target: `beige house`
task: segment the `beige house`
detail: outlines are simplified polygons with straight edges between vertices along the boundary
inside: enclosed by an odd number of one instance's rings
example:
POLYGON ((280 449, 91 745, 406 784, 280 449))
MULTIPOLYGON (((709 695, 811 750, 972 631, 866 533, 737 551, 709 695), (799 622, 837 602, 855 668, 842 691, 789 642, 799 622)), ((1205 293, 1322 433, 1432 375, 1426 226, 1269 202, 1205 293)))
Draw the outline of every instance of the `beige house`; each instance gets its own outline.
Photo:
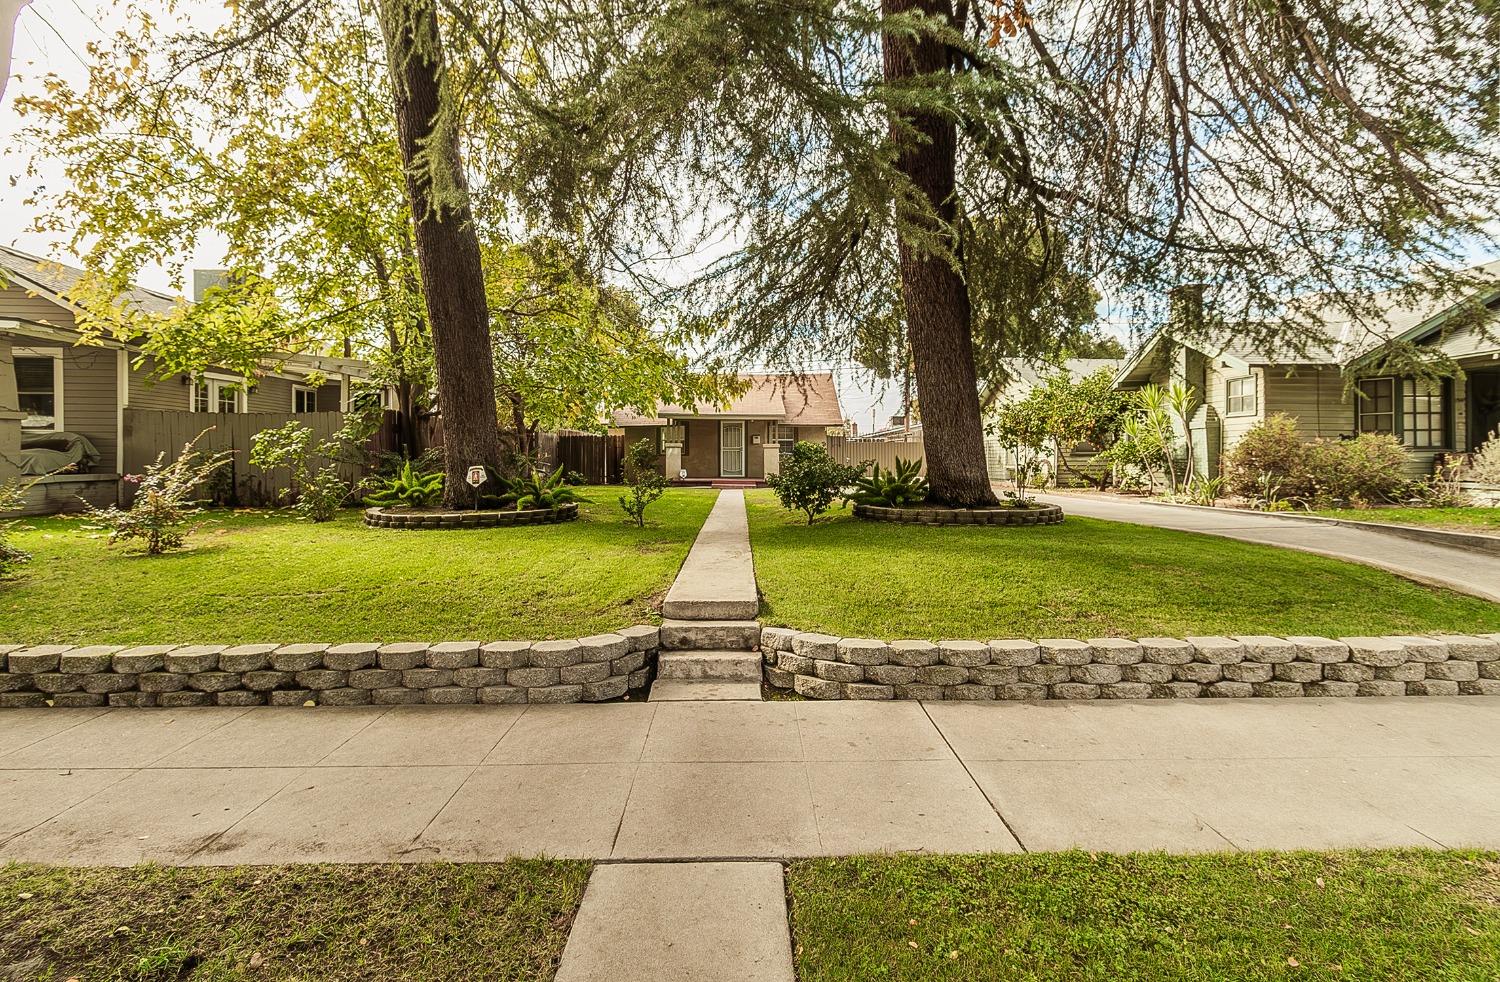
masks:
POLYGON ((832 373, 813 373, 800 375, 766 374, 744 376, 750 388, 727 405, 698 404, 690 407, 659 405, 650 417, 627 411, 614 413, 613 426, 623 431, 627 447, 647 438, 658 448, 661 471, 671 480, 687 483, 743 482, 757 483, 778 472, 780 454, 800 440, 827 444, 831 430, 840 434, 845 423, 832 373))
MULTIPOLYGON (((130 457, 132 411, 148 410, 201 415, 206 428, 217 413, 295 414, 344 411, 357 385, 370 374, 368 365, 355 359, 300 355, 268 360, 266 372, 250 380, 222 370, 160 378, 153 360, 136 345, 110 339, 83 343, 74 321, 78 309, 66 298, 83 271, 0 246, 0 482, 17 478, 30 485, 26 512, 40 513, 78 506, 80 497, 100 506, 120 500, 120 477, 130 457)), ((128 298, 147 311, 167 313, 187 300, 136 286, 128 298)))
MULTIPOLYGON (((1470 324, 1451 325, 1464 304, 1429 303, 1411 307, 1390 305, 1384 324, 1371 328, 1345 323, 1329 323, 1332 344, 1304 353, 1255 349, 1228 337, 1214 343, 1176 341, 1169 327, 1156 333, 1126 361, 1115 382, 1122 390, 1182 380, 1196 388, 1202 401, 1189 427, 1199 471, 1217 475, 1221 458, 1250 427, 1276 413, 1292 416, 1307 440, 1347 438, 1362 432, 1394 433, 1412 453, 1414 471, 1428 474, 1443 455, 1475 451, 1500 425, 1500 342, 1470 324), (1436 382, 1378 372, 1379 351, 1389 341, 1424 345, 1453 359, 1463 374, 1436 382)), ((1500 286, 1474 297, 1492 310, 1500 309, 1500 286)), ((1500 261, 1478 268, 1477 273, 1500 277, 1500 261)))

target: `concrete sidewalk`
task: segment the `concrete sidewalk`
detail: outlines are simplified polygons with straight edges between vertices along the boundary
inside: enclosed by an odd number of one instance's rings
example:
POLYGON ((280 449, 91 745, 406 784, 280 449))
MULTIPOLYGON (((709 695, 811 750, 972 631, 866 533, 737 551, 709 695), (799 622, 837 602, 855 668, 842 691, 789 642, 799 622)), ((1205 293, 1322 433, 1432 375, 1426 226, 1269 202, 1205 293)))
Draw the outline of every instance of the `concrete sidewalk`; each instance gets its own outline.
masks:
POLYGON ((1040 495, 1040 499, 1064 508, 1065 514, 1216 535, 1245 541, 1315 553, 1377 567, 1429 585, 1441 586, 1500 603, 1500 557, 1444 546, 1394 538, 1390 535, 1342 526, 1313 524, 1240 509, 1204 509, 1173 507, 1142 502, 1111 495, 1065 493, 1040 495))
POLYGON ((633 703, 586 706, 139 710, 9 710, 0 714, 0 858, 80 864, 480 861, 535 854, 603 859, 767 859, 894 850, 955 852, 1063 849, 1177 851, 1406 845, 1500 847, 1500 697, 1097 703, 633 703))

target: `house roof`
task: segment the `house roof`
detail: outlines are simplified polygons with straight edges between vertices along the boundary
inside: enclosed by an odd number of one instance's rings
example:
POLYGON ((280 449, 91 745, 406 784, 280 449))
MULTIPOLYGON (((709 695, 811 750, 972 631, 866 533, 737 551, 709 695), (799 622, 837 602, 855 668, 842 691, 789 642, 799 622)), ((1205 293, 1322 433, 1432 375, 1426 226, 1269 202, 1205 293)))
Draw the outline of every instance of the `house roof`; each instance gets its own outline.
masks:
POLYGON ((832 426, 843 424, 844 420, 833 373, 823 372, 800 374, 752 374, 739 376, 749 384, 746 392, 725 405, 698 403, 691 407, 659 403, 653 415, 644 415, 631 410, 620 410, 613 414, 612 422, 615 427, 664 425, 668 419, 685 417, 734 419, 739 418, 769 419, 793 425, 832 426))
MULTIPOLYGON (((68 296, 86 276, 85 270, 33 255, 6 246, 0 246, 0 269, 17 283, 65 304, 69 303, 68 296)), ((133 284, 124 294, 141 309, 153 313, 168 313, 187 300, 133 284)))

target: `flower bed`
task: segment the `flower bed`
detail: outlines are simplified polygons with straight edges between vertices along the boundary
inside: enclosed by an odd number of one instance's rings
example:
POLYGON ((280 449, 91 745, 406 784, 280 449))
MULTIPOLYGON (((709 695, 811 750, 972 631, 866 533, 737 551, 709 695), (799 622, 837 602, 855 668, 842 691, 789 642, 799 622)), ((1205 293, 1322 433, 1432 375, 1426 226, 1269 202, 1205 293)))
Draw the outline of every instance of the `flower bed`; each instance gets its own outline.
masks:
POLYGON ((1056 505, 1042 504, 1026 507, 1002 507, 965 509, 921 505, 912 507, 898 508, 864 504, 855 504, 853 514, 862 520, 927 525, 979 525, 994 526, 1017 525, 1048 525, 1061 523, 1065 517, 1062 509, 1056 505))
POLYGON ((364 520, 366 525, 371 527, 408 529, 423 528, 458 528, 491 527, 550 524, 576 520, 578 516, 578 503, 567 503, 551 509, 433 511, 398 508, 373 507, 366 510, 364 520))

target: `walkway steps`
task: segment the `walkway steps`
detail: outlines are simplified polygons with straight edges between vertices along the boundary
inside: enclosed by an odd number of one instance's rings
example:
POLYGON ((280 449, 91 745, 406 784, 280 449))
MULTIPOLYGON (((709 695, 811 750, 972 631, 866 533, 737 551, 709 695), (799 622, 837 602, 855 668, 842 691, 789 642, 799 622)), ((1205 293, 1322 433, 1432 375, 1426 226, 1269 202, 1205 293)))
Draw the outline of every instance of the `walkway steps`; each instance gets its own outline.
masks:
POLYGON ((727 650, 750 651, 759 647, 760 624, 753 620, 691 620, 665 619, 661 625, 660 644, 663 650, 727 650))
POLYGON ((708 650, 660 650, 658 657, 657 678, 732 681, 759 681, 762 673, 760 652, 753 651, 708 650))
POLYGON ((655 702, 701 701, 721 701, 762 702, 763 696, 760 681, 731 681, 659 678, 653 684, 648 701, 655 702))

